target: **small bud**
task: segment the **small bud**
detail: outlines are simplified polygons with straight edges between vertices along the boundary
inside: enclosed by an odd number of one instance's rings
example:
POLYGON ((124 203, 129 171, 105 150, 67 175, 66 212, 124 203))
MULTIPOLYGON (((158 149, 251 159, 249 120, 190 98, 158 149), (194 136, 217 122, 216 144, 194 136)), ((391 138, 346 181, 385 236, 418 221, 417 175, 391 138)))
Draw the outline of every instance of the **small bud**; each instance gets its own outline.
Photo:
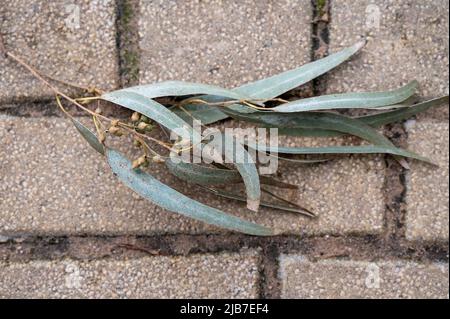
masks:
POLYGON ((147 159, 145 155, 142 155, 142 156, 132 162, 132 168, 135 169, 141 166, 144 166, 146 163, 146 161, 148 166, 148 162, 147 159))
POLYGON ((108 129, 108 131, 109 133, 116 136, 120 136, 119 137, 123 135, 123 133, 121 129, 115 126, 113 126, 108 129))
POLYGON ((140 120, 142 122, 149 123, 150 121, 148 117, 144 115, 141 115, 140 120))
POLYGON ((106 138, 105 134, 101 131, 100 130, 98 138, 100 142, 101 143, 103 144, 105 142, 106 138))
POLYGON ((146 128, 150 125, 144 122, 140 122, 137 127, 138 129, 142 130, 146 130, 146 128))
POLYGON ((141 142, 139 140, 135 139, 133 141, 133 145, 137 147, 140 147, 141 146, 141 142))
POLYGON ((95 111, 96 114, 102 114, 102 111, 100 107, 97 107, 95 111))
POLYGON ((115 119, 111 121, 111 126, 114 127, 118 126, 119 120, 115 119))
POLYGON ((165 162, 164 158, 163 158, 159 155, 155 155, 152 159, 153 162, 156 163, 163 163, 165 162))
POLYGON ((132 116, 131 117, 131 121, 135 122, 139 121, 140 117, 140 114, 137 112, 133 112, 132 116))

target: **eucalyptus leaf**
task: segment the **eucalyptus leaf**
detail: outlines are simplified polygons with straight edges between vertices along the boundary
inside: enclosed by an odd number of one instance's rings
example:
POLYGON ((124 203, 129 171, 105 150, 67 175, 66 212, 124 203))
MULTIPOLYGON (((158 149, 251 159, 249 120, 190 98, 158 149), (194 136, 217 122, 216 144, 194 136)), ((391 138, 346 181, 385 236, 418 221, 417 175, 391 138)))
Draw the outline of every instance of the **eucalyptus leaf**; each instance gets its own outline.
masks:
MULTIPOLYGON (((413 116, 426 111, 431 108, 443 105, 449 103, 449 96, 444 96, 415 104, 409 107, 391 111, 383 112, 376 114, 360 116, 357 119, 375 128, 388 124, 409 119, 413 116)), ((282 135, 297 136, 320 137, 334 137, 343 135, 343 133, 337 131, 300 128, 289 128, 279 127, 278 134, 282 135)))
POLYGON ((157 180, 157 179, 145 172, 139 169, 132 169, 132 165, 130 161, 120 153, 114 150, 108 149, 106 153, 107 160, 113 172, 123 183, 141 196, 161 207, 170 211, 213 225, 252 235, 265 236, 269 236, 274 234, 269 228, 249 222, 191 199, 157 180))
MULTIPOLYGON (((281 73, 274 76, 256 81, 233 89, 233 91, 249 96, 255 99, 271 99, 276 97, 308 82, 319 76, 324 74, 344 62, 363 48, 366 42, 361 40, 352 46, 313 62, 309 63, 298 68, 281 73)), ((197 104, 190 104, 185 107, 196 119, 201 120, 204 125, 211 124, 225 119, 229 116, 220 110, 197 104)))
POLYGON ((359 120, 350 118, 342 115, 332 113, 320 112, 283 113, 257 112, 250 114, 244 114, 227 110, 227 114, 237 119, 262 124, 271 127, 329 130, 335 131, 356 136, 369 142, 375 145, 382 146, 394 152, 402 152, 402 156, 412 158, 425 162, 432 163, 429 159, 409 151, 399 149, 393 145, 391 141, 370 126, 359 120))
MULTIPOLYGON (((152 119, 170 130, 175 132, 186 140, 201 141, 199 133, 193 130, 191 126, 167 108, 151 99, 134 92, 119 90, 102 95, 103 99, 140 113, 152 119)), ((241 175, 245 184, 248 198, 248 208, 252 210, 257 211, 261 194, 259 180, 256 167, 254 163, 247 160, 250 157, 244 147, 233 138, 229 138, 232 143, 225 143, 225 157, 234 163, 237 169, 241 175), (242 156, 242 158, 230 158, 227 154, 242 156)))
POLYGON ((75 127, 78 131, 89 144, 92 148, 102 155, 104 155, 105 152, 103 144, 99 141, 96 135, 89 129, 80 122, 74 118, 71 118, 72 121, 75 127))
POLYGON ((325 95, 303 99, 280 105, 271 109, 276 112, 281 112, 286 113, 311 111, 350 108, 371 108, 384 107, 405 101, 413 95, 418 85, 418 81, 413 81, 397 90, 386 92, 362 93, 347 93, 341 94, 325 95))

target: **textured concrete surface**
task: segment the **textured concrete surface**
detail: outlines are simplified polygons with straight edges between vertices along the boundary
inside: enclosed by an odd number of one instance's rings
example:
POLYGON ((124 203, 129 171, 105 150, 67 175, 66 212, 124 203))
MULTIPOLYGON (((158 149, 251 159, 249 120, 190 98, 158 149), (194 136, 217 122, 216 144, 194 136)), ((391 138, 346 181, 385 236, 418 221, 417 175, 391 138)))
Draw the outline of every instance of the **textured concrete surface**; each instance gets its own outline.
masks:
POLYGON ((312 7, 309 0, 292 1, 288 0, 278 1, 237 1, 215 1, 141 1, 141 11, 139 27, 141 55, 140 82, 145 83, 172 79, 220 85, 226 87, 232 87, 299 66, 310 60, 312 7))
POLYGON ((240 253, 223 253, 215 255, 194 255, 187 257, 166 257, 158 256, 127 260, 114 260, 108 259, 88 261, 78 261, 67 259, 55 261, 31 261, 27 263, 0 263, 0 298, 255 298, 258 294, 258 253, 244 250, 240 253))
MULTIPOLYGON (((420 94, 426 97, 433 97, 448 94, 449 40, 449 3, 445 0, 420 1, 408 0, 404 1, 388 0, 363 0, 359 1, 333 0, 331 9, 332 21, 330 25, 330 51, 334 52, 355 42, 360 36, 369 35, 368 45, 360 55, 330 74, 328 91, 331 93, 348 91, 383 90, 396 88, 414 79, 418 80, 420 84, 420 94)), ((444 111, 448 117, 448 110, 440 109, 441 115, 444 111)))
MULTIPOLYGON (((35 118, 3 117, 0 121, 0 151, 8 156, 2 159, 0 169, 2 180, 0 184, 0 233, 63 234, 143 234, 216 232, 220 230, 166 211, 137 196, 115 179, 103 159, 86 144, 68 121, 58 118, 35 118)), ((344 157, 325 164, 315 165, 290 165, 281 169, 283 179, 300 186, 299 192, 282 194, 311 209, 319 215, 318 219, 312 221, 296 214, 286 213, 264 209, 257 213, 247 211, 242 203, 220 199, 186 183, 181 183, 165 171, 165 166, 156 164, 151 167, 152 173, 162 180, 192 197, 229 212, 274 228, 284 233, 299 234, 313 234, 378 233, 382 230, 384 206, 382 190, 384 179, 384 164, 376 157, 355 157, 350 160, 344 157)), ((292 142, 314 145, 312 141, 304 139, 292 142)))
POLYGON ((403 298, 440 298, 445 299, 449 298, 449 271, 448 264, 441 263, 421 264, 404 261, 391 261, 369 262, 361 261, 327 260, 312 262, 302 256, 290 255, 282 255, 280 262, 280 277, 282 281, 282 298, 289 298, 403 298))
POLYGON ((409 145, 411 149, 419 153, 424 154, 431 158, 440 167, 434 167, 421 163, 415 162, 411 163, 411 169, 408 173, 407 178, 407 194, 406 198, 407 204, 406 229, 406 235, 408 239, 423 240, 431 241, 434 240, 449 240, 449 124, 428 120, 421 120, 419 121, 410 121, 406 123, 409 145))
MULTIPOLYGON (((0 8, 0 29, 4 37, 6 49, 21 57, 39 70, 58 79, 86 86, 95 86, 106 89, 114 88, 118 82, 118 72, 116 46, 115 21, 115 0, 95 1, 82 0, 68 1, 47 1, 41 0, 33 1, 22 0, 18 1, 2 1, 0 8)), ((44 86, 32 77, 27 70, 19 66, 14 61, 6 60, 2 57, 0 61, 0 102, 13 100, 40 99, 51 96, 51 92, 44 86)))

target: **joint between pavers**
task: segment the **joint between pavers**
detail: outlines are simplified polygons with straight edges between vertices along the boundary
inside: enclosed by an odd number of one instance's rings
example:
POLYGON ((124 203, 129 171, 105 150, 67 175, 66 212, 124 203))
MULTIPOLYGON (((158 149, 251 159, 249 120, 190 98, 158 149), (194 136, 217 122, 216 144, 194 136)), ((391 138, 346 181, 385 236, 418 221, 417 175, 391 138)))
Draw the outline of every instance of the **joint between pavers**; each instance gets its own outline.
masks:
POLYGON ((119 74, 121 87, 126 87, 139 84, 140 51, 139 46, 139 25, 138 21, 140 13, 140 1, 136 0, 116 0, 116 41, 118 56, 119 74))
MULTIPOLYGON (((331 5, 331 0, 311 0, 313 12, 312 17, 313 17, 311 39, 311 60, 314 61, 326 57, 329 53, 329 42, 330 38, 329 36, 330 32, 329 28, 331 13, 330 7, 331 5)), ((326 75, 313 79, 312 84, 312 89, 315 96, 326 92, 327 86, 326 75)))
POLYGON ((274 298, 279 297, 278 259, 281 254, 302 254, 313 260, 320 260, 334 258, 340 258, 354 260, 386 260, 395 259, 414 260, 422 262, 431 262, 435 261, 448 262, 449 258, 448 242, 425 243, 400 240, 398 245, 394 246, 385 245, 383 236, 367 236, 355 237, 339 236, 334 237, 328 236, 320 237, 300 238, 296 236, 278 236, 271 238, 262 238, 237 234, 222 234, 218 235, 171 235, 149 236, 32 236, 11 237, 2 236, 0 244, 0 260, 6 261, 57 260, 64 258, 79 260, 87 260, 109 258, 134 258, 151 255, 160 256, 185 256, 199 254, 214 254, 224 252, 238 252, 244 249, 254 249, 261 250, 260 275, 261 273, 260 292, 261 297, 274 298))

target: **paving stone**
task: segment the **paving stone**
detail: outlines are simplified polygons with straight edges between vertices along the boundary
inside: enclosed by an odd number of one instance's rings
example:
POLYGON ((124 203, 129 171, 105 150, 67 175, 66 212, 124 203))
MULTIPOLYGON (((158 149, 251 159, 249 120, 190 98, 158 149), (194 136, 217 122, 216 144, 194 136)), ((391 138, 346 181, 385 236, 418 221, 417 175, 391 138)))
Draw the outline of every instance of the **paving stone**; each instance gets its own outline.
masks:
MULTIPOLYGON (((118 74, 115 27, 115 0, 96 1, 80 0, 66 1, 62 0, 54 1, 35 0, 31 2, 26 0, 17 1, 4 1, 0 7, 0 29, 3 35, 7 49, 20 57, 43 72, 58 79, 85 86, 90 86, 94 85, 104 89, 114 88, 118 82, 118 74)), ((33 78, 29 72, 12 61, 0 57, 0 102, 47 98, 51 96, 51 92, 38 81, 33 78)))
POLYGON ((408 239, 415 240, 449 240, 449 124, 424 119, 419 121, 408 121, 406 124, 408 135, 408 142, 411 149, 432 159, 440 167, 433 167, 423 163, 413 162, 407 176, 407 192, 406 199, 407 205, 406 228, 406 235, 408 239))
MULTIPOLYGON (((394 89, 414 79, 418 80, 420 84, 420 95, 427 97, 433 97, 448 94, 449 40, 449 3, 445 0, 420 1, 408 0, 364 0, 358 1, 334 0, 331 7, 332 21, 330 27, 330 52, 335 52, 355 42, 361 36, 368 34, 369 41, 364 51, 350 61, 331 73, 328 83, 328 93, 351 91, 370 91, 394 89)), ((438 109, 439 117, 448 116, 448 109, 438 109)))
POLYGON ((31 261, 27 263, 0 263, 0 298, 256 298, 258 294, 258 263, 259 258, 257 252, 244 250, 240 253, 223 253, 215 255, 194 255, 186 257, 167 257, 159 256, 125 260, 115 260, 109 259, 86 261, 79 261, 67 259, 54 261, 31 261))
POLYGON ((312 7, 310 0, 254 1, 246 0, 218 1, 161 1, 141 1, 141 11, 139 25, 141 56, 140 73, 140 83, 147 83, 166 80, 182 80, 220 85, 226 87, 232 87, 278 73, 302 65, 310 60, 312 7))
MULTIPOLYGON (((137 196, 114 178, 106 164, 81 138, 69 122, 60 118, 31 118, 1 117, 0 122, 0 147, 2 158, 0 165, 0 235, 25 233, 36 234, 153 234, 176 233, 218 233, 218 229, 166 211, 137 196)), ((271 227, 283 233, 302 235, 327 234, 378 234, 382 231, 384 210, 383 191, 385 169, 381 156, 353 156, 333 160, 328 163, 313 166, 307 165, 284 165, 279 178, 299 185, 300 192, 283 192, 283 195, 311 209, 320 216, 316 220, 310 220, 296 214, 285 214, 265 208, 258 213, 247 211, 242 203, 221 199, 189 184, 181 182, 166 172, 165 167, 156 164, 151 167, 153 175, 191 197, 228 212, 271 227)), ((304 139, 294 141, 303 145, 318 146, 318 141, 304 139)), ((336 139, 327 143, 342 143, 342 140, 336 139)), ((293 141, 284 141, 288 146, 293 141)))
POLYGON ((377 298, 402 298, 432 298, 449 299, 449 270, 448 263, 418 263, 406 261, 381 261, 377 262, 351 261, 331 259, 313 262, 302 256, 292 255, 283 255, 280 259, 280 277, 282 281, 282 298, 377 298))

